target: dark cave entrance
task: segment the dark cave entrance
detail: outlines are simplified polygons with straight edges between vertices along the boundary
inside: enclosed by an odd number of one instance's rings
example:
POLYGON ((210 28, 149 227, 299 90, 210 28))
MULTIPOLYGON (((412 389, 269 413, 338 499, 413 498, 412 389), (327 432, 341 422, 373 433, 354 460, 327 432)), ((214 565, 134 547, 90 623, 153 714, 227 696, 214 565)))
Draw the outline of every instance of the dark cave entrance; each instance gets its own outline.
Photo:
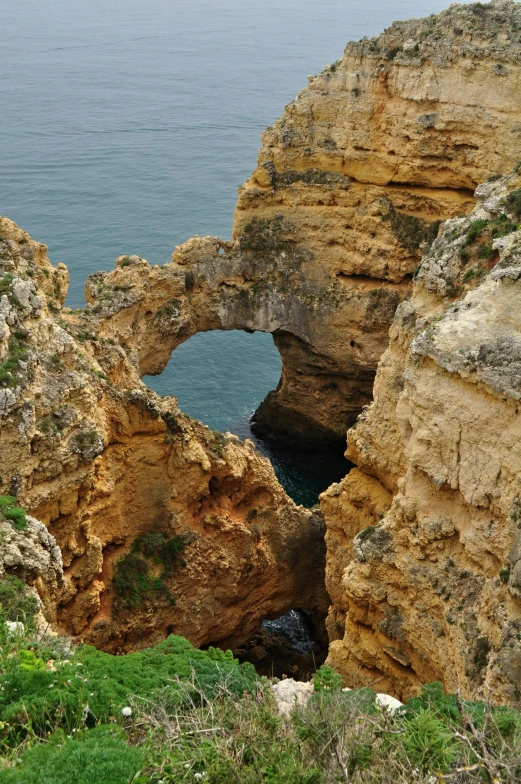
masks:
POLYGON ((249 662, 253 664, 260 675, 279 678, 286 677, 304 681, 310 680, 313 674, 325 661, 328 650, 328 641, 324 619, 300 609, 292 609, 279 618, 263 621, 259 630, 251 640, 233 651, 241 662, 249 662))
POLYGON ((160 395, 175 395, 183 412, 201 421, 212 429, 222 432, 231 431, 242 439, 249 438, 255 443, 259 451, 271 461, 278 479, 288 494, 298 503, 310 507, 317 503, 319 494, 334 482, 339 482, 349 471, 352 465, 343 458, 343 449, 327 449, 323 451, 310 451, 287 445, 283 441, 257 437, 250 427, 254 412, 269 392, 277 386, 281 372, 281 358, 270 334, 261 332, 248 333, 240 330, 216 331, 198 333, 176 348, 167 366, 161 375, 144 377, 144 381, 160 395))

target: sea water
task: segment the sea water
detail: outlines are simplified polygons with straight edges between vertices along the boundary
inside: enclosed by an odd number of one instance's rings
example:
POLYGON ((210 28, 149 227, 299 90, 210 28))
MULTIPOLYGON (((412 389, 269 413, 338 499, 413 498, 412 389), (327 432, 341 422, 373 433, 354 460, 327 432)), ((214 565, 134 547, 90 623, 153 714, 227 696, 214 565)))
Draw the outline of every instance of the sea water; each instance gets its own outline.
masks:
MULTIPOLYGON (((307 81, 307 75, 340 58, 347 41, 377 34, 394 20, 433 14, 450 4, 443 0, 188 0, 0 0, 0 213, 14 220, 37 240, 47 243, 51 262, 65 261, 72 277, 67 305, 82 306, 85 277, 100 269, 111 270, 118 255, 137 253, 156 265, 168 261, 174 246, 195 234, 230 237, 237 188, 254 169, 262 129, 273 122, 307 81)), ((219 332, 197 335, 176 350, 163 375, 146 381, 160 393, 177 395, 182 409, 217 430, 231 430, 242 437, 249 435, 249 416, 268 391, 277 385, 281 361, 269 335, 219 332)), ((312 505, 320 491, 348 470, 341 456, 290 453, 259 442, 258 446, 271 458, 282 482, 297 500, 312 505)))

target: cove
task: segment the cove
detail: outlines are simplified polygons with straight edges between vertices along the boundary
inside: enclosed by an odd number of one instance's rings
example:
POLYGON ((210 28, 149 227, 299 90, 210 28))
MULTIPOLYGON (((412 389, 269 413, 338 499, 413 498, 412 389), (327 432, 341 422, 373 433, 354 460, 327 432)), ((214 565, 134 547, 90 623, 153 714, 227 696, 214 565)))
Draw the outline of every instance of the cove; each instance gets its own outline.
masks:
POLYGON ((230 431, 242 439, 251 438, 259 451, 271 461, 278 479, 288 494, 297 502, 309 507, 317 503, 319 494, 333 482, 339 481, 348 473, 350 466, 341 452, 335 450, 309 451, 287 448, 283 444, 258 437, 251 429, 251 417, 266 395, 278 385, 281 369, 280 357, 270 334, 258 332, 251 334, 238 330, 228 331, 215 331, 197 334, 176 348, 169 363, 160 376, 144 376, 143 381, 160 395, 175 395, 183 412, 201 421, 212 429, 223 432, 230 431))

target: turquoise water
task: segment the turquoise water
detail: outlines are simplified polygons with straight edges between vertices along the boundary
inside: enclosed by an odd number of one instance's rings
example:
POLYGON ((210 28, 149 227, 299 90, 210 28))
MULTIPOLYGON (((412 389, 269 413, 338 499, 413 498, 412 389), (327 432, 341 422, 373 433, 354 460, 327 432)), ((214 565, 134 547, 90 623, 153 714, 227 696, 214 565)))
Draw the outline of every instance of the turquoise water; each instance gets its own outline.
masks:
MULTIPOLYGON (((153 263, 167 262, 175 245, 195 234, 230 236, 237 187, 253 170, 261 132, 306 83, 306 76, 340 57, 347 40, 376 34, 394 19, 427 15, 449 5, 441 0, 284 0, 79 0, 0 0, 0 68, 0 211, 48 246, 52 262, 65 261, 71 273, 70 306, 82 305, 85 277, 99 269, 111 269, 118 254, 138 253, 153 263)), ((248 430, 247 419, 268 388, 275 386, 280 367, 278 355, 267 335, 200 335, 176 352, 176 358, 153 385, 178 396, 187 413, 205 411, 204 420, 213 428, 248 430), (233 384, 216 383, 215 369, 232 364, 235 370, 233 384), (211 369, 202 385, 196 381, 199 365, 211 369)), ((295 486, 308 491, 310 456, 296 456, 277 469, 290 490, 298 496, 295 486)))

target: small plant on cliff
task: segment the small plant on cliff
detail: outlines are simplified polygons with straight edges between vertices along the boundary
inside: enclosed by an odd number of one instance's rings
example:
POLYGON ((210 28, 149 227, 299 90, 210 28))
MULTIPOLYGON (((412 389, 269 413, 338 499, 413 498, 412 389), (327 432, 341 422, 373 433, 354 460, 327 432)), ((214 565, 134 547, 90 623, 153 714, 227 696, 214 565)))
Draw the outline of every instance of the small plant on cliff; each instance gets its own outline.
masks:
POLYGON ((0 386, 13 388, 17 386, 19 379, 19 374, 23 367, 21 363, 25 363, 28 358, 28 348, 25 344, 24 340, 16 337, 13 333, 9 339, 9 352, 7 357, 0 365, 0 386))
POLYGON ((506 208, 510 213, 514 215, 517 220, 521 220, 521 188, 518 188, 510 193, 505 199, 504 203, 506 208))
POLYGON ((243 229, 239 240, 241 252, 272 259, 284 252, 288 254, 293 252, 296 244, 294 239, 290 236, 294 231, 294 227, 286 221, 282 215, 278 215, 268 219, 253 218, 243 229))
POLYGON ((165 580, 176 568, 187 566, 182 556, 186 544, 186 538, 182 536, 169 537, 162 532, 149 533, 139 537, 135 540, 129 553, 119 560, 116 565, 112 582, 113 589, 122 602, 129 608, 139 607, 147 600, 155 596, 157 598, 164 597, 171 603, 175 605, 175 601, 168 590, 165 580))
POLYGON ((211 446, 212 451, 219 457, 222 457, 223 452, 226 445, 226 440, 225 435, 218 431, 212 431, 212 435, 214 436, 214 440, 211 446))
POLYGON ((33 595, 28 593, 25 585, 18 577, 11 575, 6 575, 0 579, 0 620, 14 622, 25 622, 33 618, 38 610, 39 604, 37 598, 33 595))
POLYGON ((17 506, 16 497, 2 495, 4 496, 0 496, 0 520, 2 519, 10 522, 17 531, 22 531, 27 529, 27 519, 25 511, 21 508, 17 506))
POLYGON ((478 237, 486 230, 489 224, 489 221, 485 219, 478 219, 470 223, 469 229, 467 233, 464 245, 467 247, 473 244, 478 237))
POLYGON ((420 218, 399 211, 389 202, 388 213, 382 217, 382 221, 389 221, 393 232, 402 246, 411 252, 417 251, 424 242, 430 245, 436 238, 441 221, 428 222, 420 218))
POLYGON ((327 690, 337 690, 341 689, 342 683, 342 678, 333 668, 325 665, 323 665, 313 674, 313 683, 315 692, 319 692, 327 690))

